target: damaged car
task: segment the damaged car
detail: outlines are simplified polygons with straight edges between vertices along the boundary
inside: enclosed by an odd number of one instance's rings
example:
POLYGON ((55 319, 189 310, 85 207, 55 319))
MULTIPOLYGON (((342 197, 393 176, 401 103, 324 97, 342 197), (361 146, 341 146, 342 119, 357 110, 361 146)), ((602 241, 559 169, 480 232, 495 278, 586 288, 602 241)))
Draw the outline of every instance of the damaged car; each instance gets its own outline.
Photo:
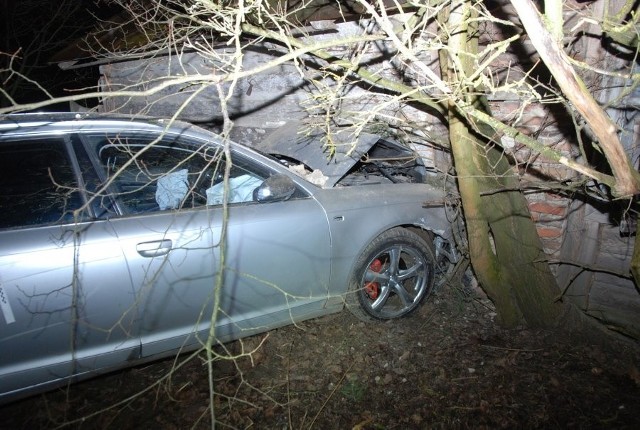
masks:
POLYGON ((258 151, 223 140, 220 136, 193 125, 175 121, 86 114, 25 114, 0 116, 0 403, 115 369, 201 347, 208 343, 225 342, 348 308, 358 317, 373 322, 401 317, 416 309, 433 288, 439 259, 457 260, 442 244, 450 243, 450 226, 444 211, 442 189, 427 184, 425 166, 412 150, 376 135, 335 132, 332 148, 323 144, 323 134, 302 131, 300 124, 288 124, 258 144, 258 151))

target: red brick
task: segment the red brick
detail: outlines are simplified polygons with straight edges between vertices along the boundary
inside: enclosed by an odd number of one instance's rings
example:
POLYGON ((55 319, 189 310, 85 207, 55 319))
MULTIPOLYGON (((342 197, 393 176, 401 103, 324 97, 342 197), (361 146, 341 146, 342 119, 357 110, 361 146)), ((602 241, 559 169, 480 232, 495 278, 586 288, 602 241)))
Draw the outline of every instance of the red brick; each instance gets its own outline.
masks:
POLYGON ((562 230, 558 228, 554 228, 537 226, 537 231, 539 236, 544 239, 556 239, 562 237, 562 230))
POLYGON ((536 202, 528 204, 530 211, 535 212, 542 214, 546 214, 560 216, 565 216, 566 212, 566 206, 561 206, 555 205, 543 202, 536 202))

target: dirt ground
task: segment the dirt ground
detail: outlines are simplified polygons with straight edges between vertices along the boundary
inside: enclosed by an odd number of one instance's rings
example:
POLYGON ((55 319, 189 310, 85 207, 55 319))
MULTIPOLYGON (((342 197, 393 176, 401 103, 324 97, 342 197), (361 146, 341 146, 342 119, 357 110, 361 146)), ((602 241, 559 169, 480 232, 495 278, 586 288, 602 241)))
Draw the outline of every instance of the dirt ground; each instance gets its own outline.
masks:
MULTIPOLYGON (((234 360, 217 359, 213 364, 217 429, 349 429, 358 430, 391 429, 490 428, 617 428, 640 428, 640 354, 625 343, 608 343, 541 331, 500 329, 494 322, 495 314, 488 300, 450 288, 432 296, 411 316, 392 322, 373 324, 362 323, 346 311, 226 345, 228 354, 248 354, 234 360)), ((0 429, 66 428, 101 429, 163 429, 210 428, 209 385, 206 361, 202 355, 161 361, 101 377, 0 408, 0 429)))

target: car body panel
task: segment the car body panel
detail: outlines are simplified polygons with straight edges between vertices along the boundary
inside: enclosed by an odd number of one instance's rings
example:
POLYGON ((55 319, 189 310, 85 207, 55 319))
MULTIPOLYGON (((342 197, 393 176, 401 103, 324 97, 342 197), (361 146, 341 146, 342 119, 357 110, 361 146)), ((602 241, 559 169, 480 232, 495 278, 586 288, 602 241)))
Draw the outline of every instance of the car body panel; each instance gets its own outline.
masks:
POLYGON ((349 187, 320 191, 315 194, 327 213, 333 237, 349 237, 355 239, 334 241, 332 248, 332 287, 331 296, 340 300, 353 268, 353 262, 366 246, 369 241, 355 238, 375 238, 384 231, 397 226, 414 227, 429 231, 448 240, 450 235, 449 223, 441 206, 425 207, 424 201, 436 202, 442 198, 442 192, 426 184, 382 184, 377 186, 349 187))
POLYGON ((100 226, 81 224, 72 229, 61 227, 49 227, 0 232, 0 271, 4 293, 12 310, 14 322, 10 323, 6 318, 0 331, 0 349, 1 389, 8 392, 31 384, 36 385, 110 365, 140 358, 140 341, 132 308, 133 299, 131 282, 128 278, 121 283, 113 283, 103 275, 107 272, 116 279, 119 273, 125 275, 128 271, 119 248, 113 245, 114 234, 100 226))
POLYGON ((322 141, 320 132, 316 130, 305 133, 301 123, 292 121, 279 128, 260 143, 260 149, 270 154, 289 157, 301 162, 310 168, 320 170, 327 178, 324 188, 331 188, 359 161, 381 137, 362 132, 357 138, 353 136, 352 131, 343 130, 335 133, 332 137, 332 145, 322 141))
POLYGON ((215 336, 225 339, 236 338, 256 325, 256 313, 263 314, 266 321, 258 322, 260 328, 291 323, 290 309, 305 304, 313 304, 321 310, 326 300, 329 278, 329 237, 326 219, 320 206, 312 198, 257 205, 237 205, 229 208, 225 246, 221 244, 222 208, 180 211, 145 219, 144 225, 134 225, 129 221, 116 228, 132 275, 133 284, 139 286, 138 302, 142 321, 140 331, 143 357, 183 347, 198 346, 207 340, 216 297, 216 276, 222 263, 226 268, 219 299, 220 305, 217 322, 220 327, 215 336), (137 251, 141 243, 147 244, 155 242, 171 241, 170 248, 166 254, 147 258, 137 251), (306 238, 296 247, 291 247, 292 238, 300 238, 303 233, 306 238), (227 249, 223 261, 220 253, 223 246, 227 249), (292 274, 298 281, 290 286, 292 274), (173 229, 173 225, 179 225, 181 230, 173 229), (296 267, 294 272, 286 267, 296 267))

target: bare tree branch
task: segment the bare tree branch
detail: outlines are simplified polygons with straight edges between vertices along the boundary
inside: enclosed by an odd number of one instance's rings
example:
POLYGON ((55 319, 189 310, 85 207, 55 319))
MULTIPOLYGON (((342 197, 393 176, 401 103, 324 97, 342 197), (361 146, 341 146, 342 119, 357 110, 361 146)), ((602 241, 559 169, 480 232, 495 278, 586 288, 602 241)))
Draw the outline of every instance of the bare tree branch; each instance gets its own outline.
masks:
POLYGON ((617 129, 615 125, 597 103, 573 68, 567 55, 547 29, 538 11, 531 0, 511 0, 512 4, 518 13, 532 43, 558 83, 563 92, 589 124, 593 134, 597 137, 612 170, 616 181, 613 192, 617 197, 629 197, 640 193, 640 176, 633 167, 617 135, 617 129))

